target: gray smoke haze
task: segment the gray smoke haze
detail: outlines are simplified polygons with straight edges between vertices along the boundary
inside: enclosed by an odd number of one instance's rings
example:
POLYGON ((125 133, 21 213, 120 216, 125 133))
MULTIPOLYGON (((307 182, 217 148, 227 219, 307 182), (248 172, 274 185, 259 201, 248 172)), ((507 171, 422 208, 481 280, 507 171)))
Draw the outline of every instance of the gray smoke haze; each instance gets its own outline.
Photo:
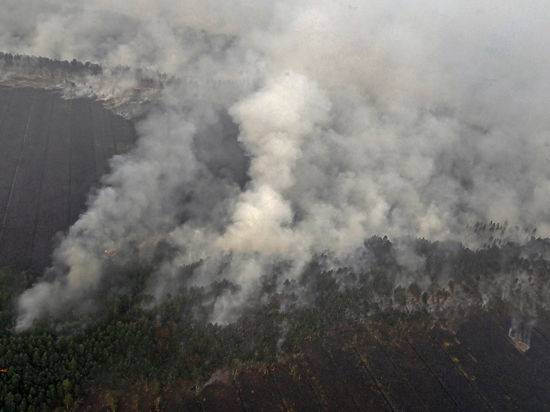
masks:
MULTIPOLYGON (((120 265, 138 258, 155 262, 156 271, 148 290, 159 300, 179 284, 204 285, 224 277, 240 286, 239 292, 215 301, 214 321, 229 321, 254 294, 263 276, 283 261, 286 267, 281 279, 296 279, 314 255, 325 254, 332 265, 361 265, 357 251, 372 234, 458 241, 478 247, 470 229, 477 221, 507 222, 509 228, 535 228, 539 236, 550 237, 550 116, 547 105, 550 93, 549 6, 545 1, 382 1, 172 1, 54 1, 7 1, 0 16, 0 50, 57 58, 87 60, 109 67, 123 65, 163 72, 182 80, 161 91, 160 106, 137 125, 140 139, 134 152, 113 159, 113 173, 104 179, 104 187, 90 198, 89 206, 55 251, 54 265, 44 279, 20 296, 18 327, 25 330, 37 318, 85 303, 104 280, 105 249, 115 249, 120 265), (201 261, 190 277, 181 269, 201 261), (170 249, 158 259, 159 249, 170 249)), ((124 94, 133 83, 103 81, 90 85, 98 97, 124 94)), ((406 248, 396 248, 400 260, 414 267, 423 263, 406 248)), ((508 230, 511 240, 521 240, 521 231, 508 230)))

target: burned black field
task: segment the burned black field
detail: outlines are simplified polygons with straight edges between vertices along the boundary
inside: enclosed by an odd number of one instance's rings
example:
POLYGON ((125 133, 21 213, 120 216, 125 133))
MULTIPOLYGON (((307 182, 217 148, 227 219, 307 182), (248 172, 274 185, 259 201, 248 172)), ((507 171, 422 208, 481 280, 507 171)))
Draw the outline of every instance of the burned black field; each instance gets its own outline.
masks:
POLYGON ((479 312, 472 314, 454 331, 437 326, 430 328, 415 322, 407 322, 402 329, 375 322, 357 328, 343 329, 311 338, 300 353, 280 363, 264 369, 252 368, 230 377, 220 377, 207 385, 192 401, 188 398, 186 405, 191 410, 296 410, 358 410, 428 411, 451 410, 469 411, 512 410, 546 410, 550 405, 550 397, 547 390, 548 368, 548 318, 534 331, 531 349, 525 353, 517 350, 508 337, 505 328, 506 318, 496 307, 491 313, 479 312))
POLYGON ((127 151, 135 140, 135 132, 130 122, 104 109, 100 103, 87 99, 64 100, 57 92, 27 87, 0 87, 0 143, 2 158, 0 165, 0 266, 9 266, 18 270, 26 270, 39 274, 46 268, 55 244, 56 234, 66 231, 84 210, 88 194, 108 170, 108 161, 113 155, 127 151))

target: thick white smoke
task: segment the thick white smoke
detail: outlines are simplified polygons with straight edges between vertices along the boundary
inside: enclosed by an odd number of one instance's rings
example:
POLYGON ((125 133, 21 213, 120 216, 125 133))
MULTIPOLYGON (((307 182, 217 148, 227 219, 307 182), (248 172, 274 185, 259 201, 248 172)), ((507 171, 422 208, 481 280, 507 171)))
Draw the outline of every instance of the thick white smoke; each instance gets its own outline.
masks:
MULTIPOLYGON (((467 228, 479 221, 507 222, 509 227, 534 227, 540 236, 550 236, 550 168, 550 118, 547 107, 550 85, 550 56, 545 45, 550 33, 545 17, 550 11, 547 2, 492 1, 305 1, 117 1, 115 6, 106 1, 8 1, 0 18, 0 49, 55 58, 90 60, 107 66, 126 65, 162 71, 183 80, 162 92, 162 106, 138 125, 140 140, 134 152, 113 160, 114 170, 56 251, 52 279, 38 283, 20 297, 19 328, 29 327, 36 318, 82 301, 104 281, 104 248, 116 249, 121 263, 138 258, 150 261, 161 246, 171 250, 155 263, 157 270, 149 289, 158 299, 183 280, 181 268, 203 261, 184 282, 202 285, 224 277, 241 286, 240 292, 216 301, 216 320, 225 321, 252 296, 262 277, 278 263, 285 262, 285 277, 296 277, 312 256, 323 253, 335 262, 353 265, 362 242, 371 235, 406 236, 469 241, 467 228)), ((403 260, 416 261, 405 250, 403 260)))

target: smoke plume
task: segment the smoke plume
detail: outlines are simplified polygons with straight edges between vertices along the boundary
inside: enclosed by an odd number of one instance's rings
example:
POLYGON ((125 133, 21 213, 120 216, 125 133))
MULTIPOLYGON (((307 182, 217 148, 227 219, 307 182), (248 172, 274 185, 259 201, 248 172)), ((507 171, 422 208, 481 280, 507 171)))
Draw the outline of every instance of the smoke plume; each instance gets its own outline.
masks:
MULTIPOLYGON (((178 80, 163 89, 158 103, 137 126, 140 138, 134 151, 112 160, 113 173, 103 179, 103 187, 90 197, 87 210, 71 228, 55 252, 54 263, 44 279, 25 292, 19 300, 18 328, 25 329, 37 318, 85 304, 107 277, 105 249, 116 250, 117 265, 138 261, 152 262, 155 272, 147 289, 159 301, 178 285, 205 285, 224 278, 239 286, 238 292, 221 296, 214 304, 214 321, 229 321, 254 295, 266 274, 280 273, 278 281, 297 279, 313 256, 325 255, 329 265, 362 266, 364 257, 358 251, 369 236, 380 235, 460 241, 472 247, 481 246, 471 230, 477 222, 506 222, 508 240, 523 240, 522 228, 536 229, 537 236, 550 237, 550 168, 550 116, 546 106, 550 90, 550 54, 546 52, 550 29, 545 18, 550 8, 544 0, 528 2, 483 0, 474 2, 432 1, 256 1, 116 1, 8 0, 0 17, 0 49, 11 52, 100 63, 103 67, 129 66, 164 73, 178 80)), ((97 96, 122 95, 133 82, 93 82, 90 87, 97 96)), ((422 261, 406 248, 396 249, 399 260, 416 268, 422 261)))

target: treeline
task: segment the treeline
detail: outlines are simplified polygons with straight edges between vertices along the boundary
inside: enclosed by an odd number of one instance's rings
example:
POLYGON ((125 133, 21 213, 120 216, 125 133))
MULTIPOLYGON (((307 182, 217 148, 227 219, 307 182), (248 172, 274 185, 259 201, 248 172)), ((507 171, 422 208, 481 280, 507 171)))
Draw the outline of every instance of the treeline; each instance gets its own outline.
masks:
POLYGON ((158 71, 154 71, 141 68, 131 68, 127 66, 118 66, 107 69, 103 68, 101 65, 89 62, 82 62, 75 59, 69 61, 52 59, 44 57, 40 57, 7 53, 0 52, 0 78, 4 75, 11 74, 42 77, 62 82, 68 82, 89 76, 109 76, 115 79, 130 76, 135 80, 138 87, 161 89, 174 80, 174 78, 158 71))
POLYGON ((65 60, 63 61, 40 57, 7 53, 0 52, 0 70, 5 71, 15 71, 21 74, 44 76, 54 78, 61 78, 69 74, 81 76, 92 75, 101 75, 103 71, 100 65, 87 62, 83 63, 74 59, 70 62, 65 60))
MULTIPOLYGON (((375 318, 397 329, 412 321, 426 324, 453 316, 459 316, 472 308, 486 307, 501 300, 504 295, 494 294, 488 303, 484 284, 509 283, 508 297, 512 306, 523 299, 534 299, 528 307, 543 307, 549 302, 545 293, 550 275, 550 241, 543 239, 534 239, 524 245, 511 244, 474 251, 457 244, 415 240, 409 245, 424 264, 411 269, 403 264, 389 239, 376 237, 365 242, 365 252, 371 257, 362 272, 349 269, 326 270, 322 255, 309 265, 300 279, 285 281, 282 288, 274 288, 274 277, 266 277, 258 303, 251 305, 236 322, 225 326, 209 323, 213 300, 222 294, 239 288, 224 280, 206 287, 182 288, 161 305, 149 310, 143 308, 150 299, 145 292, 146 282, 152 271, 146 267, 129 269, 121 278, 128 288, 109 287, 97 293, 97 313, 86 315, 71 312, 60 319, 44 319, 28 332, 15 334, 15 298, 34 281, 31 276, 0 271, 0 370, 0 403, 2 411, 80 410, 89 394, 106 388, 115 389, 144 384, 155 392, 179 382, 187 382, 187 387, 200 387, 218 368, 237 370, 247 365, 266 365, 299 352, 311 337, 320 337, 336 328, 355 328, 375 318), (532 278, 526 287, 514 283, 514 277, 532 278), (124 294, 111 291, 126 289, 124 294)), ((110 399, 114 408, 117 402, 114 391, 110 399)))

